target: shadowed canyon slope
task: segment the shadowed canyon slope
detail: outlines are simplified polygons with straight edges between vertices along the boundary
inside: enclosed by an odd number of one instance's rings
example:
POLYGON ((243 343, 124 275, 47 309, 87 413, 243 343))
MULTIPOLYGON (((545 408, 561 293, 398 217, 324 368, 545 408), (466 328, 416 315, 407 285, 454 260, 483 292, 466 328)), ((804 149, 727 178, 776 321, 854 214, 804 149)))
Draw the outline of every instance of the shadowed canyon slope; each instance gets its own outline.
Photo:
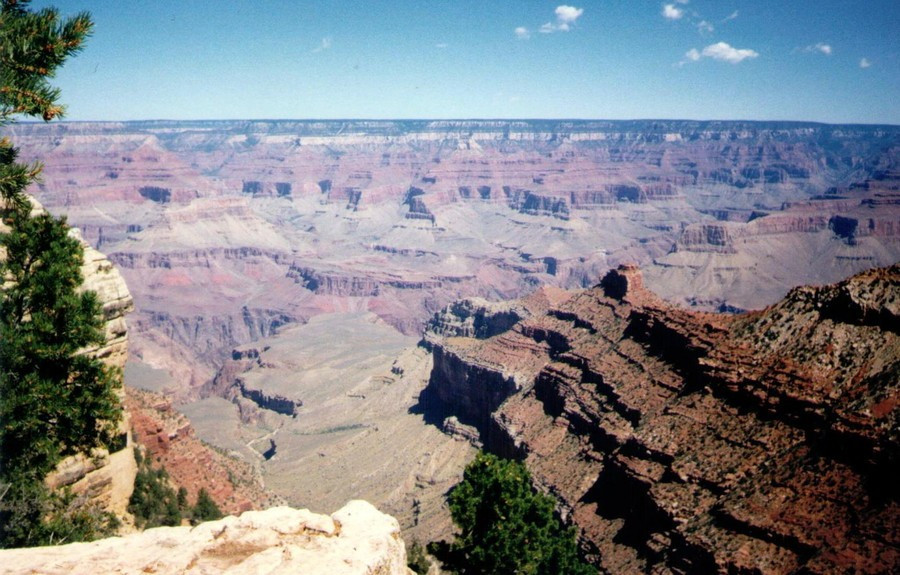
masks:
POLYGON ((427 341, 434 350, 434 370, 422 401, 433 419, 452 429, 461 429, 492 451, 525 460, 538 485, 560 498, 562 514, 579 526, 585 547, 604 572, 703 573, 889 573, 900 567, 900 509, 896 477, 900 415, 900 265, 867 271, 833 286, 795 288, 780 302, 761 311, 732 315, 685 311, 666 303, 646 288, 637 267, 623 265, 591 289, 569 292, 545 288, 516 303, 485 308, 476 322, 470 306, 457 306, 434 318, 427 341), (485 328, 480 335, 459 327, 477 323, 485 328), (509 325, 511 310, 522 319, 509 325))
POLYGON ((704 309, 757 308, 777 300, 796 284, 834 281, 873 265, 888 265, 900 259, 900 211, 897 174, 900 128, 889 126, 835 126, 795 123, 702 122, 503 121, 233 122, 175 122, 22 124, 9 128, 25 153, 46 162, 43 185, 33 191, 50 210, 62 213, 117 264, 133 292, 137 309, 131 320, 133 356, 173 374, 179 394, 206 383, 234 346, 274 334, 279 327, 324 313, 370 311, 408 335, 417 336, 429 316, 459 297, 514 298, 541 286, 585 287, 623 260, 641 263, 649 286, 667 300, 704 309))

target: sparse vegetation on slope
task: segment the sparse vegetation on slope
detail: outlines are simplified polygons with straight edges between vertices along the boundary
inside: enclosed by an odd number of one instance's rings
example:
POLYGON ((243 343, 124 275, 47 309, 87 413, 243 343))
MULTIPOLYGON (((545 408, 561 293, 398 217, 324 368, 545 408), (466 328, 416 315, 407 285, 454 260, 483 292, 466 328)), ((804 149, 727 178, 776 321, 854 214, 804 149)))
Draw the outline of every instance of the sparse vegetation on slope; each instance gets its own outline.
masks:
POLYGON ((196 503, 191 509, 191 520, 192 524, 219 519, 224 515, 209 494, 206 489, 201 488, 198 494, 196 503))
POLYGON ((222 518, 223 514, 206 489, 201 487, 194 505, 189 506, 187 490, 181 486, 177 491, 172 487, 168 473, 163 467, 154 468, 149 457, 144 456, 139 448, 135 448, 135 458, 139 465, 139 470, 135 480, 134 490, 130 499, 128 509, 135 517, 135 523, 140 528, 149 528, 161 526, 179 526, 183 519, 188 519, 193 524, 222 518))
POLYGON ((407 546, 407 567, 417 574, 420 575, 425 575, 430 570, 431 564, 427 557, 425 548, 418 541, 414 540, 407 546))
POLYGON ((138 462, 139 468, 135 481, 134 489, 129 502, 128 511, 134 515, 136 525, 140 528, 148 528, 162 526, 176 526, 181 524, 183 510, 187 504, 186 493, 176 492, 169 483, 169 476, 163 467, 153 468, 150 459, 142 456, 140 449, 135 448, 135 458, 138 462))

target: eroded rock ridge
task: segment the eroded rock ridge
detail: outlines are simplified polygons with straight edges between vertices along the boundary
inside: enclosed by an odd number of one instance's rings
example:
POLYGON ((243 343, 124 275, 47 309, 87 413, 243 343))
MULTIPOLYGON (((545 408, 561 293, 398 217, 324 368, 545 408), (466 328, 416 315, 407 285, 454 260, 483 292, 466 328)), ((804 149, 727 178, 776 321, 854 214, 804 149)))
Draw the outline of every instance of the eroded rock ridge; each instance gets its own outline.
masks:
POLYGON ((587 553, 604 572, 705 573, 713 572, 780 573, 890 573, 900 566, 900 510, 896 480, 900 391, 900 342, 897 331, 900 296, 900 265, 867 271, 832 286, 795 288, 780 302, 761 311, 737 315, 692 312, 670 306, 644 287, 639 269, 626 265, 606 275, 598 286, 561 297, 536 294, 520 303, 532 313, 501 334, 485 339, 455 337, 433 338, 435 368, 422 400, 433 414, 452 416, 477 430, 478 438, 489 450, 525 460, 539 487, 559 497, 561 515, 578 525, 587 553))

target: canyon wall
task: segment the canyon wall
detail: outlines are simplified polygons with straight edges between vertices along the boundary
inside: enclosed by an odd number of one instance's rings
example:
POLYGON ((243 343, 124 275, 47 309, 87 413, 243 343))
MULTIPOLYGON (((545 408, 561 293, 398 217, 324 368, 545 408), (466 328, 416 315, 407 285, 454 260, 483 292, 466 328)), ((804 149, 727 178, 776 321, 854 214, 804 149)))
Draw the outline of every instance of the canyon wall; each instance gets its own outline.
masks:
POLYGON ((429 317, 449 303, 469 296, 496 300, 520 297, 543 285, 570 288, 588 287, 598 276, 626 260, 640 263, 650 286, 665 299, 699 309, 749 309, 771 304, 797 284, 834 281, 871 266, 890 264, 900 259, 899 130, 896 126, 836 126, 791 122, 591 121, 212 121, 174 122, 19 124, 5 129, 20 143, 24 160, 41 158, 46 164, 43 183, 32 190, 52 212, 64 212, 91 244, 107 253, 133 289, 138 308, 131 321, 132 359, 170 372, 178 400, 193 400, 236 346, 270 336, 284 326, 333 312, 371 311, 405 334, 418 336, 429 317))
POLYGON ((364 498, 399 520, 405 538, 425 542, 445 537, 453 530, 445 501, 447 491, 461 479, 462 469, 476 450, 467 442, 447 435, 424 422, 424 415, 413 408, 432 368, 431 356, 410 337, 405 337, 369 311, 316 316, 304 325, 288 327, 275 336, 236 348, 213 381, 201 391, 202 399, 180 408, 189 416, 197 436, 224 449, 258 471, 273 499, 298 507, 332 509, 350 498, 364 498))
POLYGON ((539 488, 557 497, 562 518, 577 525, 585 553, 605 573, 641 572, 668 573, 888 573, 900 568, 900 510, 896 478, 900 408, 900 265, 867 271, 833 286, 795 288, 780 302, 760 311, 737 315, 692 312, 670 306, 646 288, 639 269, 627 265, 607 274, 599 285, 561 297, 521 301, 532 312, 504 333, 481 339, 433 336, 435 368, 421 401, 434 419, 470 424, 476 440, 492 451, 525 461, 539 488))
POLYGON ((98 573, 141 574, 145 573, 174 574, 227 573, 233 574, 292 573, 335 575, 408 575, 405 546, 396 520, 363 501, 352 501, 330 516, 284 507, 246 513, 190 527, 161 527, 123 537, 52 547, 0 551, 0 573, 42 573, 48 575, 92 575, 98 573))

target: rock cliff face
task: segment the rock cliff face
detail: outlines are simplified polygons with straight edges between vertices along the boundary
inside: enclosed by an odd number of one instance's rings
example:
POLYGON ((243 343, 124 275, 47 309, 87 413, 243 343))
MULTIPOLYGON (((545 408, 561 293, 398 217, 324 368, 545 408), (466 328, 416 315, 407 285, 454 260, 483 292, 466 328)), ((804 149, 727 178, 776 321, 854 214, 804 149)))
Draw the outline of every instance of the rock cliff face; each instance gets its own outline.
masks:
MULTIPOLYGON (((132 448, 129 410, 125 409, 120 427, 124 441, 120 442, 123 447, 117 452, 100 454, 100 458, 92 460, 81 455, 68 458, 57 467, 57 472, 48 477, 48 483, 55 488, 69 486, 73 493, 86 495, 92 500, 121 517, 125 515, 137 470, 132 448)), ((120 273, 106 256, 88 245, 85 244, 82 289, 96 292, 101 303, 105 324, 106 339, 104 346, 88 351, 115 368, 123 369, 128 358, 128 336, 125 317, 134 307, 131 295, 120 273)), ((124 388, 119 391, 124 407, 124 388)))
POLYGON ((334 575, 408 575, 405 547, 396 520, 363 501, 352 501, 330 516, 284 507, 246 513, 192 527, 162 527, 123 537, 52 547, 0 551, 0 573, 43 573, 49 575, 92 575, 98 573, 142 574, 146 573, 173 574, 230 573, 234 574, 291 573, 334 575))
POLYGON ((486 339, 436 337, 433 376, 422 399, 429 410, 474 426, 487 449, 525 460, 539 487, 558 497, 562 516, 578 525, 585 550, 603 572, 706 573, 887 573, 900 568, 900 506, 896 478, 900 413, 900 265, 865 272, 833 286, 795 288, 780 302, 761 311, 735 315, 690 312, 670 306, 644 287, 640 270, 627 266, 609 273, 598 286, 543 305, 531 304, 533 312, 503 333, 486 339))

